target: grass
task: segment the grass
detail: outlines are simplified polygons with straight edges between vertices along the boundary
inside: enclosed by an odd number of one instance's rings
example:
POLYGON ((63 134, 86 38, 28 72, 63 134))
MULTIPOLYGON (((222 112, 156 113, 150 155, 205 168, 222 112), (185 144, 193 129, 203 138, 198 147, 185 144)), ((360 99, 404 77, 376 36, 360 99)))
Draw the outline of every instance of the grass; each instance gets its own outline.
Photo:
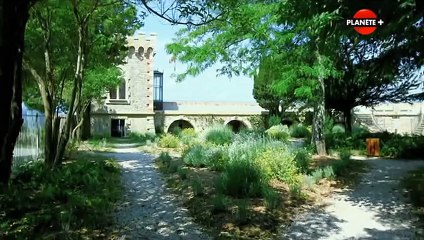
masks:
POLYGON ((110 233, 106 230, 112 222, 110 214, 116 201, 121 197, 121 191, 120 170, 116 161, 97 156, 86 154, 76 154, 76 159, 66 162, 59 168, 52 170, 45 168, 42 162, 30 163, 19 167, 11 180, 9 188, 5 190, 0 190, 0 238, 6 239, 106 239, 110 233))

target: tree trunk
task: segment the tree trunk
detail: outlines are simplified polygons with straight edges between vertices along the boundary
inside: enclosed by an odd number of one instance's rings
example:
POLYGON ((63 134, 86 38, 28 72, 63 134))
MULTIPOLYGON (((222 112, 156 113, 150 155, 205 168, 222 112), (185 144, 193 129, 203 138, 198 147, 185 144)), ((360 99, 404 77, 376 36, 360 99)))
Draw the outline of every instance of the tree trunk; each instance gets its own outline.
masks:
MULTIPOLYGON (((312 140, 316 147, 318 155, 326 155, 326 147, 324 133, 325 111, 325 87, 323 75, 320 71, 318 74, 318 83, 317 100, 314 107, 313 129, 313 133, 312 140)), ((321 57, 318 51, 316 53, 319 65, 321 65, 321 57)))
POLYGON ((344 114, 344 122, 346 133, 351 134, 352 132, 352 111, 351 113, 352 109, 350 107, 349 110, 346 109, 343 114, 344 114))
POLYGON ((24 48, 24 40, 25 28, 28 17, 28 13, 30 5, 30 0, 0 0, 0 101, 2 105, 0 109, 0 115, 2 119, 3 125, 0 129, 0 184, 7 184, 10 178, 14 147, 23 122, 22 115, 22 60, 24 48))
POLYGON ((66 147, 69 141, 70 137, 73 120, 76 109, 78 109, 80 102, 82 84, 83 74, 83 70, 85 58, 84 52, 85 46, 85 42, 86 26, 80 26, 78 30, 79 37, 78 44, 78 51, 76 68, 75 72, 73 88, 69 108, 65 122, 65 124, 61 132, 60 139, 57 147, 56 154, 54 161, 54 166, 58 166, 62 161, 65 153, 66 147))

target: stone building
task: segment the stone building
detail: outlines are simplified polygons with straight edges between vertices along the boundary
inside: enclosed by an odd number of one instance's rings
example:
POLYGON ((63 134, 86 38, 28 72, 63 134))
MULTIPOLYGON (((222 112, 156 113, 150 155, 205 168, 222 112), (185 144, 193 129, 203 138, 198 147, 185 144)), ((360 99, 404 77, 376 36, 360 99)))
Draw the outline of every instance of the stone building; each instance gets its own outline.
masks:
POLYGON ((154 71, 153 62, 155 52, 156 34, 141 34, 127 39, 128 54, 123 65, 121 67, 123 74, 123 78, 121 84, 115 89, 111 89, 105 97, 103 104, 99 104, 93 103, 91 115, 91 135, 112 136, 117 137, 124 136, 131 132, 148 132, 155 133, 154 121, 153 90, 153 83, 155 75, 161 78, 161 73, 154 71))

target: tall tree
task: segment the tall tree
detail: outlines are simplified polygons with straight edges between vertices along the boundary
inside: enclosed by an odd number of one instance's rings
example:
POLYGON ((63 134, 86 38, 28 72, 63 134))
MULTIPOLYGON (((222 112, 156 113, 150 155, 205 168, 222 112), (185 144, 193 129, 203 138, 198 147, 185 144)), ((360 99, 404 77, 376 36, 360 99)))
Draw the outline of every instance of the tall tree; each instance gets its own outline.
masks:
POLYGON ((26 0, 0 0, 0 102, 2 105, 0 112, 3 126, 0 130, 0 185, 7 183, 10 178, 14 147, 23 122, 22 117, 22 84, 21 80, 22 70, 22 57, 24 50, 24 33, 28 17, 28 11, 34 1, 26 0))
POLYGON ((100 99, 107 89, 117 85, 120 81, 121 73, 117 66, 123 60, 126 35, 131 35, 141 25, 135 7, 123 3, 119 1, 75 1, 63 2, 56 0, 47 0, 34 7, 28 28, 27 41, 29 45, 34 46, 26 54, 25 68, 29 71, 38 84, 40 94, 42 98, 46 118, 45 127, 45 158, 47 164, 51 166, 60 164, 67 144, 71 136, 76 134, 83 122, 83 116, 93 99, 100 99), (59 120, 58 111, 59 107, 64 108, 67 113, 65 123, 59 135, 59 120))

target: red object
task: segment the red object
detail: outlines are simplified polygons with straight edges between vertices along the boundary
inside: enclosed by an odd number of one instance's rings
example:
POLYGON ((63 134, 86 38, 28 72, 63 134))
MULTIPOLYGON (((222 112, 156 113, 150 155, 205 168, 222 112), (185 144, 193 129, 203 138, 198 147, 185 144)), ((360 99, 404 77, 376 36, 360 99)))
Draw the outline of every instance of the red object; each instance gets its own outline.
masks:
POLYGON ((367 151, 367 155, 370 156, 379 157, 380 155, 380 139, 378 138, 368 138, 366 139, 367 151))
MULTIPOLYGON (((353 17, 353 19, 377 19, 377 15, 371 10, 367 9, 362 9, 355 13, 355 14, 353 17)), ((373 33, 377 28, 376 26, 372 26, 366 27, 360 26, 362 27, 354 27, 354 28, 359 34, 364 35, 368 35, 373 33)))

